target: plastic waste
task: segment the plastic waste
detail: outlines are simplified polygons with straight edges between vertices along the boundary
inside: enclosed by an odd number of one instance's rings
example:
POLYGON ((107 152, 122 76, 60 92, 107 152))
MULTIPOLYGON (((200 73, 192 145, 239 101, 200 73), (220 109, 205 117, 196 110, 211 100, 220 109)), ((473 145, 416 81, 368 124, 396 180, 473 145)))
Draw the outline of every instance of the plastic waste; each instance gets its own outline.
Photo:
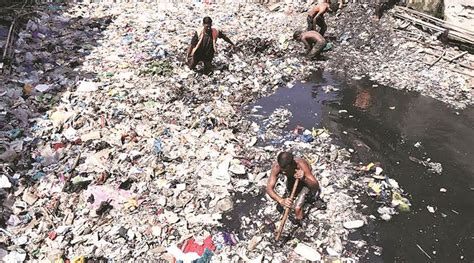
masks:
POLYGON ((76 92, 93 92, 98 90, 99 84, 94 82, 88 81, 83 81, 79 82, 76 92))
POLYGON ((12 186, 12 185, 8 177, 7 176, 2 174, 0 177, 0 188, 11 188, 12 186))
POLYGON ((364 221, 362 220, 353 220, 355 221, 351 221, 345 222, 344 221, 343 226, 348 229, 354 229, 362 227, 364 225, 364 221))
POLYGON ((317 261, 321 260, 321 256, 319 252, 309 246, 302 243, 298 243, 298 244, 294 250, 295 252, 306 260, 313 261, 317 261))
POLYGON ((37 91, 41 92, 45 92, 51 89, 52 87, 51 85, 43 84, 38 84, 40 85, 36 85, 35 88, 37 91))

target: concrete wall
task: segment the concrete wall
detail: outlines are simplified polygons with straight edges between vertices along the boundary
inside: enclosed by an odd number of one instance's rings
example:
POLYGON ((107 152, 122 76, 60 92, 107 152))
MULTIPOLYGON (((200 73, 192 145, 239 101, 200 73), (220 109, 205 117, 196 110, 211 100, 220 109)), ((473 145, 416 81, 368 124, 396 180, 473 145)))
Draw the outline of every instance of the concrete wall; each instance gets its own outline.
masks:
POLYGON ((460 26, 469 30, 474 31, 474 0, 407 0, 407 6, 414 9, 434 16, 439 18, 444 19, 448 22, 460 26))
POLYGON ((474 31, 474 0, 444 0, 444 16, 446 21, 448 22, 469 30, 474 31))

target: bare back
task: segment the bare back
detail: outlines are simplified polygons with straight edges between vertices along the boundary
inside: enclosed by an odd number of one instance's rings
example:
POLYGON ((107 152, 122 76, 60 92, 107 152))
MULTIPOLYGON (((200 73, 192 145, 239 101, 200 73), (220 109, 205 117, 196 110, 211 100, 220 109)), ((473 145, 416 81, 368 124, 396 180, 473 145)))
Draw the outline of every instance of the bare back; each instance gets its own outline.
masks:
POLYGON ((301 34, 301 38, 309 42, 315 42, 322 43, 326 43, 326 41, 324 37, 319 33, 315 31, 306 31, 308 32, 304 32, 301 34))
POLYGON ((312 17, 319 13, 323 14, 326 13, 329 8, 329 4, 325 3, 322 3, 318 4, 311 9, 309 10, 308 15, 312 17))

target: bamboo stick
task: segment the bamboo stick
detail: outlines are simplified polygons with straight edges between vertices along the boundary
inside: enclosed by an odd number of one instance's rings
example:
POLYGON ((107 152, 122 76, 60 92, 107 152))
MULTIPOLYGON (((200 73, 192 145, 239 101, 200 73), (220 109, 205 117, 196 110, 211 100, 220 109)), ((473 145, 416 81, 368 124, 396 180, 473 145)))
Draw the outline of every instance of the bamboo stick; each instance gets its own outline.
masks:
MULTIPOLYGON (((396 12, 395 16, 404 19, 410 20, 415 23, 429 28, 441 32, 445 32, 443 31, 447 30, 439 26, 434 25, 428 22, 412 17, 407 14, 397 14, 396 12)), ((474 38, 460 32, 458 32, 450 30, 448 33, 448 37, 454 40, 459 40, 457 41, 465 42, 470 44, 474 44, 474 38)))
POLYGON ((439 32, 445 32, 448 28, 448 38, 459 41, 464 42, 471 44, 474 44, 474 32, 459 27, 451 24, 439 19, 420 12, 416 11, 410 9, 396 6, 394 16, 403 19, 407 20, 419 25, 435 30, 439 32), (421 19, 429 20, 430 22, 425 21, 421 19))
MULTIPOLYGON (((444 60, 446 60, 451 63, 454 63, 462 67, 469 69, 474 70, 474 67, 454 61, 455 59, 453 58, 449 59, 451 58, 443 57, 444 60)), ((438 57, 439 55, 436 54, 428 51, 426 50, 421 51, 426 54, 438 57)))
POLYGON ((446 53, 446 51, 444 51, 443 54, 438 57, 429 67, 430 68, 433 66, 443 58, 444 58, 444 57, 446 53))
POLYGON ((462 32, 466 34, 474 36, 474 32, 450 23, 440 19, 424 13, 411 9, 405 7, 397 6, 396 5, 395 10, 405 11, 405 12, 414 14, 422 17, 426 19, 431 21, 433 23, 437 24, 446 28, 451 29, 462 32))
POLYGON ((466 51, 464 52, 463 52, 458 55, 453 57, 454 58, 449 59, 449 62, 453 62, 453 61, 462 57, 469 52, 466 51))
MULTIPOLYGON (((278 241, 280 239, 284 226, 289 214, 290 210, 290 208, 286 208, 283 216, 280 222, 280 224, 276 234, 276 240, 278 241)), ((294 184, 293 187, 290 197, 293 200, 296 192, 299 181, 299 179, 296 179, 294 184)))

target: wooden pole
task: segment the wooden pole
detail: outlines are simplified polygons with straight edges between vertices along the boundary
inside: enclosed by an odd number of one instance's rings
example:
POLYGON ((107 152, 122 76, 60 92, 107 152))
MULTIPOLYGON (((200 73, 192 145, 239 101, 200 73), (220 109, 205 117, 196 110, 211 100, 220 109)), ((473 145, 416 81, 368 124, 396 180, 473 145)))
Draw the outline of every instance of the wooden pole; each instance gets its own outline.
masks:
POLYGON ((396 7, 393 15, 399 18, 408 20, 414 23, 431 29, 440 32, 445 32, 446 29, 449 29, 448 38, 459 41, 471 44, 474 44, 474 34, 472 31, 458 27, 458 26, 447 23, 439 19, 439 21, 432 17, 427 15, 420 15, 416 13, 413 13, 413 10, 396 7), (428 21, 421 20, 423 19, 428 20, 428 21))
MULTIPOLYGON (((459 62, 457 62, 454 60, 458 58, 455 58, 459 56, 459 55, 454 58, 451 58, 451 59, 444 56, 441 58, 449 62, 454 63, 462 67, 472 70, 474 70, 474 67, 468 66, 470 65, 463 64, 459 62)), ((438 56, 438 55, 434 53, 427 50, 423 50, 422 52, 426 54, 434 56, 438 56)))
POLYGON ((462 57, 469 52, 467 51, 463 52, 462 53, 458 55, 453 57, 454 58, 449 59, 449 61, 450 63, 457 59, 461 58, 462 57))
POLYGON ((439 58, 435 60, 429 67, 430 68, 433 66, 445 56, 446 52, 445 50, 443 53, 443 54, 438 57, 439 58))
MULTIPOLYGON (((286 208, 283 216, 280 222, 280 224, 276 234, 276 239, 277 241, 280 239, 282 231, 284 227, 286 221, 288 217, 290 210, 290 208, 286 208)), ((296 179, 290 196, 290 199, 293 200, 298 186, 299 180, 300 179, 296 179)))
POLYGON ((474 36, 474 32, 471 30, 466 29, 440 19, 424 13, 411 9, 405 7, 397 6, 396 5, 395 10, 399 11, 397 9, 405 11, 406 13, 410 13, 414 15, 417 15, 421 17, 426 19, 432 23, 449 29, 458 31, 469 35, 474 36))

